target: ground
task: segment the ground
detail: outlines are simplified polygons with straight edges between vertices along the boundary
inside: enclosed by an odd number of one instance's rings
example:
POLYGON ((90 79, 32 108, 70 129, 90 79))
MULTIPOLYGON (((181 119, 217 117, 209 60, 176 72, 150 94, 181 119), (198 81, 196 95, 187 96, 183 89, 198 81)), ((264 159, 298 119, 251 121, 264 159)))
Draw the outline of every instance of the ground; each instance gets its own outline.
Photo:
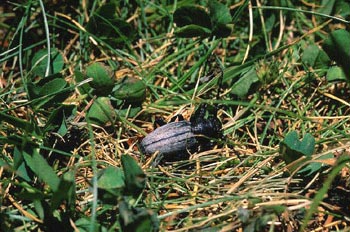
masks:
POLYGON ((124 230, 199 231, 348 231, 350 223, 350 197, 349 80, 350 48, 349 19, 350 5, 347 1, 337 0, 323 5, 317 2, 293 1, 270 5, 264 1, 191 1, 144 1, 110 2, 98 1, 74 3, 49 1, 10 2, 0 6, 0 65, 0 126, 0 180, 0 223, 2 231, 36 230, 45 231, 60 229, 67 231, 124 230), (181 115, 188 121, 198 107, 204 103, 213 108, 222 124, 222 137, 212 140, 207 149, 193 150, 187 158, 174 160, 170 157, 159 158, 161 154, 141 154, 139 145, 142 139, 154 129, 156 119, 161 118, 168 122, 175 116, 181 115))

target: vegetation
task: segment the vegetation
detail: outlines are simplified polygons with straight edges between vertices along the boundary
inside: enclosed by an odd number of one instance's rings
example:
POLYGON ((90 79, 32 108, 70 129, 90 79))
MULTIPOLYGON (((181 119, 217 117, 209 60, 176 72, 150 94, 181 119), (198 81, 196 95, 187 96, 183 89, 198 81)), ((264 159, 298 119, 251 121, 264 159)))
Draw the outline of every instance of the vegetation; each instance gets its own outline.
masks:
POLYGON ((349 230, 350 222, 350 119, 349 115, 350 47, 350 2, 345 0, 311 1, 186 0, 172 1, 161 0, 149 1, 69 1, 7 1, 0 5, 0 134, 0 231, 188 231, 193 230, 216 231, 322 231, 349 230), (142 154, 138 144, 152 129, 157 116, 168 120, 181 113, 187 121, 199 105, 204 103, 218 109, 218 117, 223 125, 223 138, 213 141, 212 148, 192 153, 189 159, 173 161, 168 157, 159 158, 158 154, 142 154))

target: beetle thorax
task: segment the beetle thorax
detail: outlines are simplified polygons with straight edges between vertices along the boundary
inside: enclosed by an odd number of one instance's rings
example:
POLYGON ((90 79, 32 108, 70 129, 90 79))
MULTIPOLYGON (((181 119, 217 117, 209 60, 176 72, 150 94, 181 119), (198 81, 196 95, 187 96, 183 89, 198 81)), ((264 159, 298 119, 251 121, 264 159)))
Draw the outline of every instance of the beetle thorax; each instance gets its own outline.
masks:
POLYGON ((209 137, 214 137, 212 138, 218 137, 218 135, 221 129, 220 123, 216 120, 204 120, 202 121, 197 123, 193 123, 192 126, 192 132, 195 134, 200 134, 209 137))

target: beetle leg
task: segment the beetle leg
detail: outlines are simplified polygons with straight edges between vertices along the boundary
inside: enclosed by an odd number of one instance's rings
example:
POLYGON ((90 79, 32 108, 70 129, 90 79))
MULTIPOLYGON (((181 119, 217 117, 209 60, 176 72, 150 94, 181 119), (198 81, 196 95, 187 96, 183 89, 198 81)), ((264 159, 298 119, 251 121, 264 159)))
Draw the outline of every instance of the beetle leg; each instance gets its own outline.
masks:
POLYGON ((216 100, 218 100, 220 96, 220 94, 223 84, 223 77, 224 73, 222 68, 220 66, 219 70, 220 68, 220 76, 218 80, 218 90, 216 96, 216 100))
POLYGON ((220 121, 217 116, 210 116, 208 119, 209 122, 211 122, 211 128, 213 128, 213 132, 212 137, 221 138, 223 136, 222 133, 221 128, 222 130, 222 125, 220 121))
POLYGON ((157 117, 156 117, 154 122, 154 126, 153 124, 154 128, 155 128, 165 125, 166 123, 163 118, 157 117))
POLYGON ((153 166, 153 168, 157 166, 163 158, 163 154, 158 154, 155 158, 151 165, 152 168, 153 166))
POLYGON ((175 115, 175 116, 171 118, 170 122, 175 122, 176 120, 180 121, 184 121, 184 119, 183 115, 179 114, 177 115, 175 115))
POLYGON ((190 122, 193 123, 197 124, 205 118, 206 111, 207 107, 207 104, 201 104, 195 112, 193 116, 191 116, 190 122))

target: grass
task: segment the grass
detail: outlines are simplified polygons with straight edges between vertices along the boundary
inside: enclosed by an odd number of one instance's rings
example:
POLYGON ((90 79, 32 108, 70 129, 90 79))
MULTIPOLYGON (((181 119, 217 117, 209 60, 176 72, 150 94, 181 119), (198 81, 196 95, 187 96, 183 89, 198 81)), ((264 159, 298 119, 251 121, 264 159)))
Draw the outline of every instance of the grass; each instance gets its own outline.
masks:
MULTIPOLYGON (((1 150, 0 167, 0 227, 2 231, 41 231, 58 230, 71 231, 122 230, 118 216, 124 212, 120 207, 126 196, 117 188, 110 192, 118 196, 111 199, 99 188, 101 173, 109 167, 124 167, 120 157, 125 154, 132 156, 147 175, 147 182, 142 192, 127 199, 129 206, 149 210, 146 215, 154 215, 161 231, 348 231, 350 214, 349 171, 349 86, 346 80, 330 81, 328 71, 336 62, 322 60, 323 43, 335 29, 349 29, 349 3, 340 0, 334 5, 321 6, 317 1, 288 2, 284 6, 244 1, 225 1, 232 15, 232 32, 223 38, 182 38, 177 36, 173 16, 174 10, 184 5, 186 1, 176 1, 172 4, 162 1, 120 2, 111 14, 110 7, 101 1, 74 3, 52 3, 48 1, 29 1, 25 3, 11 3, 0 7, 0 75, 0 146, 1 150), (139 152, 138 145, 142 138, 151 131, 156 117, 161 117, 168 121, 175 115, 182 114, 187 121, 202 102, 218 107, 218 117, 222 122, 224 136, 209 150, 192 153, 189 159, 155 165, 156 155, 144 155, 139 152), (113 68, 115 80, 127 76, 137 77, 146 87, 148 96, 139 104, 123 104, 109 96, 117 113, 112 125, 92 125, 87 116, 90 107, 97 97, 89 86, 92 80, 79 80, 77 72, 84 74, 87 66, 96 62, 102 62, 113 68), (309 133, 315 140, 313 155, 288 162, 284 159, 280 144, 290 131, 297 131, 302 140, 309 133), (43 76, 37 69, 33 57, 40 49, 49 50, 57 49, 64 62, 63 67, 52 57, 47 61, 38 62, 44 71, 43 76), (222 87, 218 87, 220 74, 202 83, 201 78, 218 69, 223 69, 222 87), (311 174, 297 172, 307 166, 315 169, 311 174), (307 58, 307 50, 310 45, 316 45, 317 49, 307 58), (51 80, 64 80, 59 87, 51 80), (59 68, 59 74, 51 72, 59 68)), ((134 218, 134 223, 144 222, 142 218, 134 218)))

